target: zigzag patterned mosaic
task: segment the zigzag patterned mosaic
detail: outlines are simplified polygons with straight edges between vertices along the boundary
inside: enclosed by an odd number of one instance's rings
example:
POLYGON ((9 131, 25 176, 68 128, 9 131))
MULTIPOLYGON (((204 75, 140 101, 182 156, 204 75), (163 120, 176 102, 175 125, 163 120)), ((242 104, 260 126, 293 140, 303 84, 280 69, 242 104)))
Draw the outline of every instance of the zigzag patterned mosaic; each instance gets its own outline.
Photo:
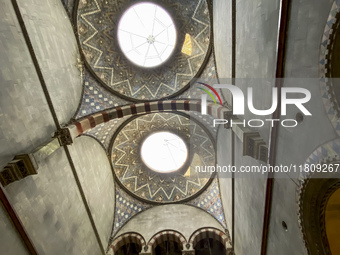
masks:
POLYGON ((210 214, 217 220, 219 221, 222 226, 226 229, 227 228, 223 211, 222 206, 221 198, 217 178, 215 178, 211 184, 201 195, 187 203, 187 204, 195 206, 200 208, 204 210, 210 214))
POLYGON ((91 74, 85 67, 84 70, 84 91, 82 100, 81 105, 76 116, 76 119, 107 109, 123 105, 129 104, 132 102, 127 101, 116 96, 109 92, 99 84, 99 83, 91 74))
POLYGON ((142 116, 132 120, 121 129, 114 142, 111 153, 111 159, 114 170, 119 182, 133 194, 145 200, 161 203, 166 203, 184 200, 194 195, 206 186, 211 176, 210 172, 196 172, 194 166, 203 165, 213 165, 215 162, 215 153, 213 143, 202 128, 196 122, 192 121, 186 117, 172 113, 156 113, 142 116), (190 154, 189 163, 182 169, 170 174, 161 174, 151 170, 142 162, 139 156, 139 150, 142 143, 143 139, 154 132, 162 130, 172 132, 181 137, 190 148, 190 154))
POLYGON ((175 22, 180 29, 177 33, 178 38, 178 42, 175 50, 169 61, 158 68, 146 69, 133 65, 121 54, 116 35, 118 20, 123 10, 129 6, 135 1, 105 0, 82 0, 79 2, 77 26, 82 49, 86 59, 97 76, 112 90, 126 97, 141 100, 152 100, 169 97, 185 87, 197 73, 204 61, 210 44, 210 20, 208 6, 205 0, 184 0, 180 2, 171 2, 163 0, 158 1, 165 6, 175 22), (192 42, 192 54, 188 55, 181 52, 181 45, 184 42, 185 34, 190 34, 192 42))
MULTIPOLYGON (((218 83, 217 75, 216 70, 214 59, 214 55, 212 54, 211 54, 207 63, 203 71, 199 77, 198 79, 193 79, 190 84, 190 88, 180 95, 175 98, 182 99, 189 99, 187 98, 194 99, 200 99, 203 92, 197 88, 201 86, 195 82, 197 82, 197 81, 209 84, 211 86, 218 83)), ((218 100, 217 98, 214 99, 218 100)))
POLYGON ((109 151, 109 146, 112 138, 114 134, 120 126, 123 123, 131 117, 129 116, 118 119, 115 119, 110 121, 106 123, 101 124, 85 132, 84 134, 89 135, 93 137, 99 141, 105 148, 108 153, 109 151))
POLYGON ((339 117, 340 113, 338 111, 338 106, 334 105, 335 100, 330 100, 333 98, 331 86, 329 86, 329 64, 327 58, 331 47, 330 42, 330 37, 333 36, 334 30, 333 32, 332 28, 336 21, 336 16, 340 10, 340 1, 336 0, 333 5, 329 16, 326 25, 322 39, 320 50, 319 71, 321 92, 323 103, 329 118, 338 135, 340 135, 340 124, 339 117))
MULTIPOLYGON (((119 187, 118 183, 116 186, 116 209, 113 228, 111 236, 112 238, 128 220, 132 217, 140 213, 149 208, 153 207, 152 205, 145 203, 133 198, 119 187)), ((193 200, 185 203, 202 209, 213 216, 226 229, 226 224, 221 202, 220 193, 218 185, 218 181, 215 177, 210 186, 199 196, 193 200)))
POLYGON ((114 236, 119 230, 130 218, 147 209, 152 207, 150 204, 144 203, 135 199, 130 196, 121 188, 120 188, 118 184, 116 184, 116 189, 115 193, 116 195, 115 208, 116 208, 115 212, 113 228, 112 230, 111 237, 115 237, 114 236))
MULTIPOLYGON (((306 164, 310 165, 311 164, 315 164, 319 163, 324 160, 328 159, 332 160, 334 159, 338 159, 339 161, 340 149, 340 140, 338 139, 339 140, 334 140, 325 144, 321 146, 312 153, 308 158, 305 163, 306 164)), ((308 173, 306 172, 302 172, 299 179, 299 185, 306 178, 308 177, 308 173)))

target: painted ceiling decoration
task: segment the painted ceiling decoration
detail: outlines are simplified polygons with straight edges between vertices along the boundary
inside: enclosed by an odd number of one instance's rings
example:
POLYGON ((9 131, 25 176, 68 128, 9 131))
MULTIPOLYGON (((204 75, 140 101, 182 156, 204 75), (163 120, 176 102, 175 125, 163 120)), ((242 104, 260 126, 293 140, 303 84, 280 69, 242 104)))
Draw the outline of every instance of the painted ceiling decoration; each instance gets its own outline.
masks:
POLYGON ((112 242, 115 236, 118 232, 123 226, 126 223, 133 217, 142 212, 150 208, 152 208, 152 204, 145 203, 134 198, 127 194, 123 189, 118 186, 120 185, 116 185, 115 192, 116 196, 115 207, 115 212, 113 225, 110 239, 109 244, 112 242))
POLYGON ((190 199, 197 195, 209 185, 213 174, 207 172, 195 173, 195 166, 206 166, 215 165, 215 150, 213 141, 210 136, 201 125, 186 115, 173 113, 154 113, 141 116, 128 121, 117 133, 113 140, 111 150, 111 159, 114 171, 118 181, 130 194, 144 201, 156 203, 166 203, 177 202, 190 199), (161 131, 169 131, 181 137, 187 145, 189 149, 189 156, 187 161, 182 168, 174 172, 165 174, 153 171, 144 164, 140 156, 140 146, 145 139, 152 134, 161 131))
MULTIPOLYGON (((71 123, 71 124, 66 127, 70 133, 71 137, 74 138, 95 127, 103 123, 107 123, 111 120, 129 116, 134 116, 151 113, 160 112, 172 112, 176 111, 181 112, 201 112, 201 100, 160 100, 162 101, 157 101, 141 103, 123 106, 114 108, 91 115, 71 123)), ((231 110, 223 106, 217 105, 213 103, 207 103, 207 114, 215 118, 220 119, 224 118, 225 114, 228 114, 231 110)))
POLYGON ((85 66, 83 76, 83 80, 84 88, 82 100, 78 109, 75 119, 79 119, 86 116, 108 109, 119 106, 124 105, 130 104, 131 102, 125 100, 111 93, 97 82, 97 81, 87 69, 85 66))
MULTIPOLYGON (((83 93, 83 97, 78 109, 77 113, 73 119, 79 119, 92 114, 115 107, 125 105, 131 104, 131 102, 114 95, 100 84, 91 74, 86 67, 84 67, 83 76, 84 89, 83 93)), ((209 60, 206 65, 198 80, 197 81, 213 85, 218 83, 216 70, 214 60, 213 54, 211 54, 209 60)), ((176 99, 200 99, 203 92, 198 89, 199 85, 198 83, 194 83, 196 84, 191 84, 189 89, 177 96, 176 95, 176 99)), ((208 124, 208 129, 216 133, 216 128, 212 127, 211 128, 212 120, 209 119, 208 121, 204 120, 210 117, 208 115, 204 116, 199 116, 199 118, 203 120, 203 124, 208 124)), ((195 117, 191 113, 191 117, 195 117)), ((195 111, 194 114, 197 115, 195 111)))
POLYGON ((227 232, 227 227, 223 210, 220 191, 219 187, 219 183, 217 177, 215 177, 210 186, 200 195, 196 198, 187 202, 186 204, 194 206, 200 208, 204 210, 214 217, 225 229, 227 232))
MULTIPOLYGON (((132 197, 127 193, 118 185, 116 185, 116 201, 115 203, 116 209, 113 226, 109 243, 110 244, 114 239, 119 230, 131 219, 140 213, 155 206, 138 200, 132 197)), ((225 218, 222 207, 221 194, 220 195, 219 184, 216 176, 210 185, 204 192, 194 199, 187 202, 184 204, 197 207, 205 211, 215 218, 227 231, 227 228, 225 218)))
MULTIPOLYGON (((104 123, 101 124, 91 129, 90 129, 82 134, 91 136, 101 143, 107 152, 109 152, 109 148, 110 142, 112 139, 114 135, 121 125, 128 120, 132 116, 127 116, 125 117, 111 120, 111 121, 104 123)), ((210 133, 214 139, 216 139, 217 133, 217 128, 212 125, 213 121, 213 117, 208 115, 202 116, 200 113, 196 112, 188 112, 189 115, 190 113, 190 119, 193 119, 197 121, 195 122, 199 122, 204 125, 204 126, 210 133)))
POLYGON ((154 68, 144 68, 132 63, 123 53, 118 43, 117 34, 118 25, 122 16, 127 9, 140 1, 134 0, 79 0, 76 25, 79 42, 87 64, 91 71, 106 88, 126 99, 135 101, 142 100, 153 100, 167 98, 175 96, 186 89, 193 78, 198 76, 209 56, 210 42, 210 20, 208 6, 206 0, 184 0, 178 1, 160 0, 156 3, 167 11, 175 24, 177 35, 175 48, 167 61, 154 68))
MULTIPOLYGON (((211 126, 213 117, 209 115, 202 116, 196 106, 197 102, 191 99, 200 99, 202 93, 194 82, 199 81, 212 85, 218 83, 213 54, 209 51, 210 41, 210 26, 208 6, 205 0, 188 0, 184 1, 164 0, 155 2, 168 12, 175 23, 177 39, 174 52, 164 64, 148 70, 137 66, 127 59, 121 50, 116 37, 119 22, 124 12, 133 5, 140 2, 136 0, 62 0, 70 16, 74 15, 73 22, 79 33, 80 50, 85 54, 85 65, 83 69, 84 92, 82 100, 74 119, 78 120, 84 135, 92 136, 100 142, 110 156, 117 182, 116 193, 115 214, 110 243, 116 234, 131 218, 152 207, 173 202, 179 202, 200 208, 210 214, 226 229, 226 225, 221 201, 217 178, 208 174, 193 176, 191 171, 179 170, 169 175, 152 171, 143 164, 139 156, 139 149, 144 139, 154 132, 169 131, 180 136, 189 145, 190 161, 185 166, 202 164, 209 165, 215 164, 214 140, 218 131, 211 126), (139 100, 158 100, 170 97, 176 98, 176 107, 170 113, 162 112, 169 108, 167 102, 152 102, 141 105, 132 103, 139 100), (94 126, 88 127, 87 119, 100 120, 96 114, 106 112, 110 116, 109 120, 94 126), (124 166, 116 167, 117 160, 113 160, 113 154, 120 155, 119 164, 127 163, 128 167, 124 166), (137 109, 138 116, 134 115, 132 109, 129 115, 131 104, 137 109), (178 113, 183 107, 191 110, 184 113, 178 113), (132 90, 144 85, 148 85, 138 91, 132 90), (114 75, 113 85, 108 75, 114 75), (111 113, 120 110, 122 115, 111 113), (189 108, 185 106, 190 98, 189 108), (135 81, 145 80, 144 84, 135 81), (127 77, 125 81, 120 73, 127 77), (126 80, 132 80, 129 85, 126 80), (189 134, 190 138, 184 138, 189 134)), ((217 109, 212 110, 214 116, 222 116, 224 112, 217 109)), ((173 108, 174 101, 169 101, 169 105, 173 108)))
POLYGON ((338 135, 340 135, 340 109, 339 105, 340 99, 340 91, 339 87, 340 81, 340 68, 338 64, 339 58, 340 41, 339 37, 340 31, 339 24, 340 26, 340 5, 339 1, 334 1, 323 33, 321 45, 320 49, 319 66, 319 73, 321 94, 324 106, 327 113, 329 119, 338 135))
POLYGON ((104 123, 101 124, 83 133, 85 135, 87 135, 91 136, 101 143, 107 152, 109 151, 109 148, 111 140, 115 133, 124 122, 128 120, 132 116, 126 116, 128 117, 123 117, 118 119, 114 119, 108 122, 104 123))

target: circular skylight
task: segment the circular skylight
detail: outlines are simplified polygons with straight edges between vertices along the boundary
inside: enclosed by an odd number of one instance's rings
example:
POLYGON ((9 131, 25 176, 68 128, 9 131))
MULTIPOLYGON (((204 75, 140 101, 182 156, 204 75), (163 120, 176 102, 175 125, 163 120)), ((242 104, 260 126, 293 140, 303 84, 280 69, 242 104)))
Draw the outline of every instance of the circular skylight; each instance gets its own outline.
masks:
POLYGON ((118 38, 119 44, 123 52, 128 59, 139 66, 148 67, 158 66, 168 59, 174 49, 176 41, 176 30, 173 22, 169 14, 161 7, 152 3, 141 3, 131 6, 123 15, 118 26, 118 38))
POLYGON ((158 132, 151 135, 146 139, 142 145, 141 150, 141 157, 144 163, 151 169, 157 172, 166 173, 172 172, 180 169, 185 163, 187 159, 188 155, 188 151, 186 146, 183 140, 178 136, 172 133, 168 132, 158 132))

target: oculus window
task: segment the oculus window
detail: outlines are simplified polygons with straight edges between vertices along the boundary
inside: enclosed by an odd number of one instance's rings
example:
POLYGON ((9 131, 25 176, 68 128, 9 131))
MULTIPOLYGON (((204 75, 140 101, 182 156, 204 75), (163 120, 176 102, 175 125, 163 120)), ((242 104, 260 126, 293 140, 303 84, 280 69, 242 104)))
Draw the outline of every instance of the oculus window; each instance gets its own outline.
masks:
POLYGON ((186 145, 182 138, 172 133, 168 132, 158 132, 153 134, 146 138, 141 147, 141 156, 142 160, 148 167, 154 171, 162 173, 168 173, 176 171, 180 169, 185 163, 188 157, 188 150, 186 145))
POLYGON ((176 29, 172 19, 168 13, 161 7, 152 3, 141 3, 131 6, 123 15, 118 26, 118 40, 122 51, 127 58, 136 65, 149 68, 157 66, 165 62, 170 56, 175 48, 176 40, 176 29))

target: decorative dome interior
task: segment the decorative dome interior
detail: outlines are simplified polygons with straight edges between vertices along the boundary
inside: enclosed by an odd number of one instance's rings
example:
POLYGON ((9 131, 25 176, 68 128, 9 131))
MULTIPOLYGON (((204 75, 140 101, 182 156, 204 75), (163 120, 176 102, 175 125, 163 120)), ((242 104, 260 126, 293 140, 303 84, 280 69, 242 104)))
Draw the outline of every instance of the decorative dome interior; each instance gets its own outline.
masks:
POLYGON ((114 93, 132 101, 143 100, 151 100, 174 97, 189 87, 192 78, 196 77, 203 68, 203 64, 209 56, 210 34, 210 19, 207 1, 193 1, 189 0, 169 2, 165 0, 157 1, 158 8, 153 7, 152 2, 143 2, 144 6, 156 10, 155 15, 141 17, 142 14, 137 14, 139 8, 143 8, 139 1, 87 0, 80 1, 77 10, 77 26, 79 43, 84 56, 86 65, 101 84, 114 93), (129 19, 140 21, 131 26, 129 19), (166 15, 161 15, 162 11, 166 15), (164 43, 169 47, 164 47, 164 43))

